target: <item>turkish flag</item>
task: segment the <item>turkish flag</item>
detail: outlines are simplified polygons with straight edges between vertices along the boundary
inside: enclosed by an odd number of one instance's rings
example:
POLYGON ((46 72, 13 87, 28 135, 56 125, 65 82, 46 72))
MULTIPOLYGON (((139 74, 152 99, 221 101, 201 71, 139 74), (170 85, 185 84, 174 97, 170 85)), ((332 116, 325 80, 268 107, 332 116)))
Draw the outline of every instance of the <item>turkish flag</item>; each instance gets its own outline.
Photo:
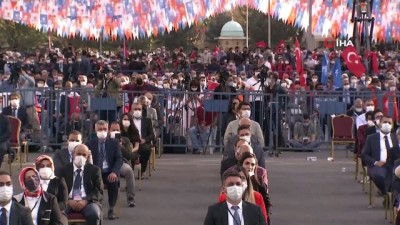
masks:
POLYGON ((298 40, 296 37, 295 42, 295 48, 296 66, 296 71, 298 75, 299 73, 300 79, 300 85, 302 86, 306 86, 306 78, 303 74, 303 69, 302 54, 300 49, 300 45, 298 40))
POLYGON ((355 46, 349 46, 345 48, 341 55, 345 62, 347 66, 347 67, 355 76, 360 77, 366 70, 363 64, 362 63, 361 59, 356 52, 356 49, 353 47, 355 46))

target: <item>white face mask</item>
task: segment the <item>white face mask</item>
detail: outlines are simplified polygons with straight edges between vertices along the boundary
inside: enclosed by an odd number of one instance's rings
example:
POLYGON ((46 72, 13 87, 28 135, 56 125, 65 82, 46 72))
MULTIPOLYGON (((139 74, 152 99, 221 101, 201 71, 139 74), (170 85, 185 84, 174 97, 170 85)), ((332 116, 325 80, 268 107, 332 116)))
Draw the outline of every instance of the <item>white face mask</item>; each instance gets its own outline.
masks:
POLYGON ((381 124, 381 129, 382 133, 389 134, 392 129, 392 125, 388 123, 385 123, 381 124))
POLYGON ((249 118, 251 114, 251 111, 249 110, 242 110, 241 116, 244 118, 249 118))
POLYGON ((241 199, 243 194, 243 188, 242 186, 238 186, 234 185, 234 186, 227 187, 226 190, 227 190, 226 193, 227 197, 232 200, 237 201, 241 199))
POLYGON ((142 111, 134 111, 133 113, 133 117, 137 119, 138 119, 142 117, 142 111))
POLYGON ((201 82, 201 84, 200 82, 201 86, 206 86, 206 82, 201 82))
POLYGON ((44 87, 44 84, 42 83, 38 83, 37 86, 40 87, 44 87))
POLYGON ((18 99, 12 99, 14 100, 10 100, 10 103, 12 107, 19 107, 20 103, 20 100, 18 99))
POLYGON ((247 136, 241 136, 240 139, 245 141, 249 143, 250 143, 251 139, 251 135, 247 136))
POLYGON ((390 92, 391 91, 395 91, 396 89, 396 87, 392 86, 393 87, 389 87, 390 92))
POLYGON ((249 171, 249 175, 250 177, 255 175, 254 171, 249 171))
POLYGON ((111 133, 110 131, 110 136, 111 138, 115 138, 116 134, 119 134, 121 132, 117 131, 112 131, 111 133))
POLYGON ((74 158, 74 162, 73 162, 75 166, 79 168, 83 167, 86 163, 87 159, 85 157, 81 156, 77 156, 74 158))
POLYGON ((370 127, 376 126, 375 125, 375 124, 372 120, 368 120, 367 122, 367 126, 370 127))
POLYGON ((0 187, 0 202, 7 202, 11 200, 13 195, 13 186, 2 186, 4 187, 0 187))
POLYGON ((80 142, 70 141, 72 142, 68 142, 68 150, 70 153, 71 155, 73 151, 77 145, 82 144, 80 142))
POLYGON ((355 111, 358 112, 362 112, 363 108, 355 108, 355 111))
POLYGON ((367 106, 366 108, 366 112, 374 111, 374 106, 367 106))
POLYGON ((197 88, 191 88, 192 93, 193 92, 197 91, 197 88))
POLYGON ((169 89, 170 87, 170 85, 169 84, 165 84, 163 85, 164 89, 169 89))
POLYGON ((86 86, 87 82, 85 81, 81 81, 80 84, 82 86, 86 86))
POLYGON ((357 80, 356 79, 352 79, 351 82, 352 84, 356 84, 357 82, 357 80))
POLYGON ((318 79, 316 78, 312 78, 312 82, 317 82, 318 79))
POLYGON ((346 90, 349 90, 350 86, 351 85, 345 85, 342 87, 346 90))
POLYGON ((97 134, 98 139, 106 139, 107 135, 107 131, 99 131, 95 134, 97 134))
POLYGON ((122 123, 122 125, 126 128, 130 126, 131 124, 129 120, 123 120, 122 123))
POLYGON ((48 167, 43 167, 45 168, 40 168, 38 172, 39 172, 40 178, 44 180, 48 180, 52 178, 53 174, 53 170, 52 169, 48 167))

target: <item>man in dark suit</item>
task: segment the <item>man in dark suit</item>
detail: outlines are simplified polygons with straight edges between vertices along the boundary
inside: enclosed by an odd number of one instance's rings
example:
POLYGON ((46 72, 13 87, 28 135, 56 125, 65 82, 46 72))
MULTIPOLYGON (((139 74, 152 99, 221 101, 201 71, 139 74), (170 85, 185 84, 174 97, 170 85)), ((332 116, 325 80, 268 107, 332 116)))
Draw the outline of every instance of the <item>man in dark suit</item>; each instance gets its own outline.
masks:
POLYGON ((0 168, 3 161, 4 156, 9 150, 10 145, 9 141, 11 134, 11 129, 10 125, 9 120, 6 115, 0 114, 0 168))
POLYGON ((1 198, 0 205, 0 224, 17 225, 33 225, 33 220, 31 216, 31 210, 21 205, 15 201, 12 201, 13 193, 13 189, 11 177, 8 173, 4 171, 0 171, 0 185, 1 193, 0 200, 1 198))
POLYGON ((393 126, 393 122, 392 118, 384 115, 380 121, 380 132, 378 133, 369 135, 366 140, 362 154, 362 158, 368 168, 368 174, 371 179, 383 194, 387 192, 390 186, 391 178, 391 171, 388 171, 389 169, 388 157, 390 149, 395 146, 398 146, 398 141, 395 135, 390 133, 393 126))
POLYGON ((226 193, 226 201, 219 203, 213 205, 208 208, 208 211, 204 221, 204 225, 235 225, 242 224, 261 225, 265 225, 266 223, 265 219, 259 207, 251 203, 246 202, 242 200, 242 196, 244 191, 242 184, 242 178, 239 172, 233 171, 228 171, 223 174, 223 192, 226 193))
POLYGON ((2 112, 4 115, 11 116, 18 118, 21 122, 21 130, 24 131, 29 128, 29 123, 27 111, 25 107, 21 106, 20 102, 21 98, 19 94, 17 93, 12 93, 10 96, 10 105, 4 108, 2 112))
POLYGON ((228 144, 226 150, 227 154, 226 158, 235 158, 235 142, 236 144, 239 139, 245 140, 251 146, 252 146, 254 154, 255 154, 258 162, 258 166, 265 168, 265 155, 262 146, 254 143, 257 143, 257 139, 253 136, 251 135, 250 126, 245 125, 241 125, 240 127, 239 125, 238 132, 237 130, 238 135, 233 136, 228 139, 228 144))
MULTIPOLYGON (((396 168, 395 166, 395 162, 400 159, 400 147, 399 145, 395 145, 388 151, 387 162, 388 173, 392 173, 394 168, 396 168)), ((396 131, 397 140, 400 140, 400 129, 399 127, 396 131)))
POLYGON ((95 127, 97 138, 92 139, 86 143, 91 152, 93 161, 93 164, 101 168, 103 181, 106 186, 108 190, 108 200, 109 204, 108 217, 109 219, 114 220, 117 218, 115 214, 114 208, 116 204, 118 196, 119 182, 119 178, 120 170, 122 166, 123 162, 121 154, 120 146, 118 140, 108 137, 108 123, 102 120, 96 121, 95 127))
POLYGON ((67 215, 73 212, 80 212, 85 216, 87 225, 96 225, 100 224, 101 218, 101 204, 103 197, 103 183, 100 168, 92 164, 86 163, 90 153, 88 147, 81 144, 76 146, 73 152, 73 162, 66 165, 60 172, 60 177, 64 178, 67 185, 69 196, 68 205, 65 211, 67 215))
POLYGON ((61 169, 68 164, 72 162, 73 151, 76 146, 80 144, 82 144, 82 135, 79 131, 75 130, 74 130, 72 131, 71 131, 68 137, 68 146, 56 151, 53 157, 54 164, 55 168, 55 175, 59 177, 60 171, 61 169))
POLYGON ((144 173, 145 173, 150 156, 151 153, 150 148, 152 143, 151 143, 154 139, 154 133, 151 120, 142 116, 143 108, 141 104, 137 103, 133 103, 132 106, 133 117, 133 121, 135 126, 139 132, 140 137, 141 141, 139 147, 139 153, 140 155, 139 160, 141 165, 141 169, 142 177, 144 173))

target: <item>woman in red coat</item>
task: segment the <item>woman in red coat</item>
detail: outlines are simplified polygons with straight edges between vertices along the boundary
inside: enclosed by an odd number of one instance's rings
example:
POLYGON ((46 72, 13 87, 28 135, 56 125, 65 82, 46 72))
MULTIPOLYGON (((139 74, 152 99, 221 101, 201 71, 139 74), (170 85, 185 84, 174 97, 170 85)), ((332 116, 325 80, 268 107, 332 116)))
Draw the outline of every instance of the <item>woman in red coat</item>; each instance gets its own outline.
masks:
MULTIPOLYGON (((267 214, 264 202, 262 195, 258 192, 254 191, 251 183, 249 174, 245 168, 240 166, 236 166, 231 170, 235 170, 237 171, 241 174, 243 187, 244 191, 242 198, 243 200, 254 204, 260 207, 266 222, 268 217, 267 214)), ((222 192, 218 198, 218 202, 222 202, 226 201, 226 197, 225 193, 222 192)))

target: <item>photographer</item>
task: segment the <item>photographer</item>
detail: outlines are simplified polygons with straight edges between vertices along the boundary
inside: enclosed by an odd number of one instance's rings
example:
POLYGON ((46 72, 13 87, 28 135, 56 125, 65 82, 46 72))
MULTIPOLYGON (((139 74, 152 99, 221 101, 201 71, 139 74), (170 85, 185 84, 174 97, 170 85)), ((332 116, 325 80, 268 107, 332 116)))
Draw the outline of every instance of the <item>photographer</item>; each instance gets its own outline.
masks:
POLYGON ((122 107, 122 99, 120 94, 119 93, 120 89, 120 85, 119 81, 115 78, 114 79, 113 71, 108 67, 106 67, 100 71, 100 74, 102 74, 103 78, 98 84, 96 87, 95 95, 98 97, 106 98, 115 99, 117 104, 117 109, 107 110, 101 110, 100 113, 100 120, 105 120, 111 123, 117 120, 116 110, 118 113, 119 111, 122 107))
POLYGON ((216 88, 214 91, 214 99, 219 100, 228 100, 234 97, 236 95, 227 95, 227 93, 236 93, 236 88, 232 86, 229 85, 227 81, 232 76, 226 71, 222 71, 218 74, 217 75, 217 80, 220 85, 216 87, 216 88))
POLYGON ((310 116, 304 113, 303 117, 303 121, 301 122, 297 122, 295 126, 294 133, 294 139, 290 140, 289 141, 290 145, 295 148, 299 148, 308 150, 312 150, 318 147, 319 143, 316 139, 316 133, 314 125, 310 120, 310 116))

